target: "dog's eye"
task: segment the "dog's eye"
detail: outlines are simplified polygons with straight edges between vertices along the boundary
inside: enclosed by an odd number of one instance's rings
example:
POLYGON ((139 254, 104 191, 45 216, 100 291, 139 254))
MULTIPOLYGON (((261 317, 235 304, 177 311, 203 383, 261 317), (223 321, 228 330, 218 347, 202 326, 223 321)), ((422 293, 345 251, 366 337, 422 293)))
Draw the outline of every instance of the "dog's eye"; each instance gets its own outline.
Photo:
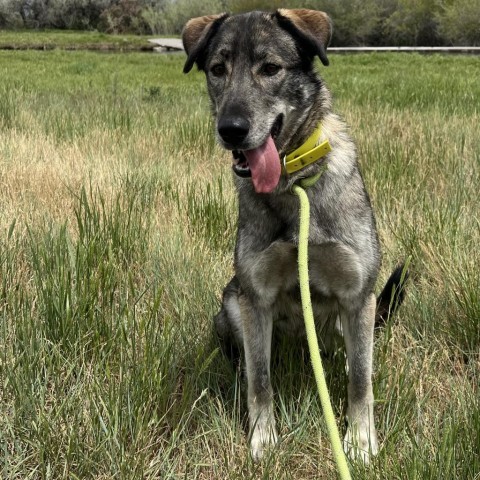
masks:
POLYGON ((272 63, 268 63, 264 65, 263 65, 261 69, 261 73, 264 75, 269 76, 273 76, 277 74, 281 69, 282 68, 278 65, 272 63))
POLYGON ((213 75, 217 77, 220 77, 226 74, 226 68, 224 64, 217 64, 213 66, 212 66, 210 70, 213 75))

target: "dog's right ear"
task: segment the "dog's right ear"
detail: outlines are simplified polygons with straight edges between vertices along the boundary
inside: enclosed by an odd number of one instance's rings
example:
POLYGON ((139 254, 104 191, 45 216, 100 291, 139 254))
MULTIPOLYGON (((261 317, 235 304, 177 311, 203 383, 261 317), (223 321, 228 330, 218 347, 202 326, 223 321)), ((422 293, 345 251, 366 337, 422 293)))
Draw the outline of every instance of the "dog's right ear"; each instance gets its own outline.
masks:
POLYGON ((208 44, 218 30, 219 27, 228 16, 225 12, 224 14, 210 15, 194 18, 189 20, 184 27, 182 33, 182 41, 188 57, 184 66, 183 72, 188 73, 196 62, 199 69, 203 69, 204 55, 208 44))

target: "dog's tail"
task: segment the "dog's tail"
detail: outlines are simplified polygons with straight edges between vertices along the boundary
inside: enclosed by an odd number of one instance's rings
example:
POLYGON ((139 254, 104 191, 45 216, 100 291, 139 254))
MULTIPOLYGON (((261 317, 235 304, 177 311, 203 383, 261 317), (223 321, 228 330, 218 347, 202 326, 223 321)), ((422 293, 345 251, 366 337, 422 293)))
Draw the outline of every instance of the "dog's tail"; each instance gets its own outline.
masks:
POLYGON ((397 267, 391 275, 377 299, 377 308, 375 322, 375 328, 380 328, 384 326, 390 317, 403 302, 405 295, 405 285, 409 276, 408 267, 407 263, 397 267))

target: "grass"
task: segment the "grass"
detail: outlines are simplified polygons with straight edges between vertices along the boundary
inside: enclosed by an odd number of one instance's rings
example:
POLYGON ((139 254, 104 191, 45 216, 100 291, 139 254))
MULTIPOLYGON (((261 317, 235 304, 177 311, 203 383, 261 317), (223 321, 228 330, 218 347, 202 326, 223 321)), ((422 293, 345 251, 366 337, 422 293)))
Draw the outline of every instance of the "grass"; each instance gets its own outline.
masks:
POLYGON ((155 36, 143 36, 127 34, 118 35, 114 35, 93 31, 59 30, 0 30, 0 49, 5 50, 24 50, 28 49, 41 50, 61 49, 66 50, 102 50, 111 51, 152 50, 154 46, 148 43, 148 38, 155 38, 155 36))
MULTIPOLYGON (((303 352, 288 344, 274 361, 273 380, 281 444, 261 465, 254 465, 248 455, 244 396, 241 380, 219 353, 211 332, 211 317, 217 311, 222 288, 231 276, 237 207, 226 155, 215 144, 202 74, 181 75, 182 56, 139 53, 107 54, 55 51, 0 52, 0 131, 0 417, 0 469, 2 478, 126 478, 232 478, 337 478, 310 366, 303 352)), ((480 143, 478 135, 480 86, 476 79, 480 59, 471 57, 376 54, 331 57, 331 67, 321 70, 357 141, 364 176, 373 201, 383 248, 383 265, 378 289, 398 260, 411 256, 414 275, 396 320, 378 335, 375 347, 375 397, 381 452, 369 467, 352 465, 355 479, 478 479, 480 474, 480 396, 479 201, 480 143)), ((326 366, 327 380, 341 427, 343 418, 346 379, 341 352, 326 366)))

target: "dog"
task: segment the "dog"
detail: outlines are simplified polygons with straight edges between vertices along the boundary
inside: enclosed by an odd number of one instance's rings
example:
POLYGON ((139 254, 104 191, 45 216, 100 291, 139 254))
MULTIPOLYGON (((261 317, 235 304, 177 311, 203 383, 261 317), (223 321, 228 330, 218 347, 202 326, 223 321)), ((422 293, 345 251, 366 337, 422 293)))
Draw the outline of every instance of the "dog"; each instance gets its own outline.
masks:
MULTIPOLYGON (((279 9, 272 13, 256 11, 232 16, 227 14, 205 16, 189 20, 181 34, 187 57, 183 73, 188 73, 195 65, 205 73, 218 142, 232 152, 234 177, 239 206, 238 228, 234 260, 235 274, 224 290, 221 310, 213 320, 225 351, 237 347, 245 358, 251 453, 255 462, 261 459, 267 447, 276 443, 278 438, 274 417, 270 367, 273 329, 288 335, 304 335, 303 319, 299 296, 297 257, 299 214, 298 199, 291 193, 292 185, 327 168, 318 181, 307 190, 311 208, 309 242, 310 285, 316 325, 319 332, 332 331, 327 326, 336 324, 343 335, 346 349, 348 376, 348 426, 344 440, 344 449, 350 456, 366 461, 379 450, 374 422, 372 380, 372 357, 376 316, 384 318, 390 307, 401 302, 400 290, 401 267, 394 272, 377 301, 373 292, 380 266, 380 251, 374 215, 357 162, 356 148, 342 119, 332 111, 331 95, 313 64, 317 56, 325 67, 329 62, 326 51, 332 36, 332 23, 325 12, 302 9, 279 9), (299 160, 306 144, 325 147, 320 158, 313 161, 299 160), (296 169, 289 172, 287 162, 289 156, 296 169)), ((329 338, 322 338, 322 345, 328 349, 329 338)))

